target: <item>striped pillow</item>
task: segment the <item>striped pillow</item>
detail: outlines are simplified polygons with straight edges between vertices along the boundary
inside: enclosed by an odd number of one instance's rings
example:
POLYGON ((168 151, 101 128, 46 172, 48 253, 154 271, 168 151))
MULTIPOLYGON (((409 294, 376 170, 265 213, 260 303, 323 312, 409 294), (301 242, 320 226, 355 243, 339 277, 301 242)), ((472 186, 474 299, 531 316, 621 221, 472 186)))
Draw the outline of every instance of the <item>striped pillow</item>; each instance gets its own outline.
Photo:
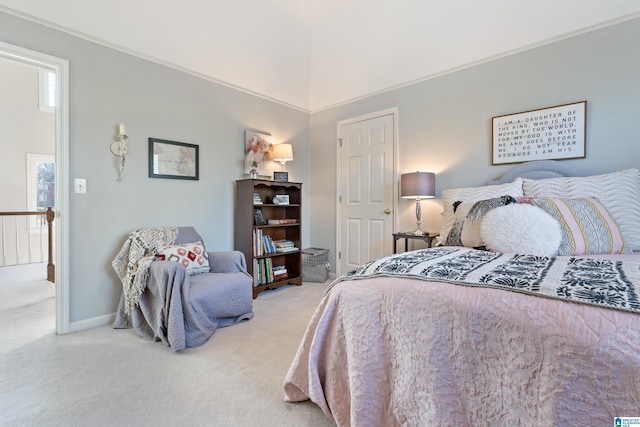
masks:
POLYGON ((543 197, 576 198, 585 198, 590 197, 597 198, 607 209, 618 225, 630 250, 640 251, 640 169, 627 169, 612 173, 582 177, 564 177, 535 180, 523 179, 523 196, 543 197))
POLYGON ((573 199, 534 197, 527 198, 529 203, 539 207, 559 221, 562 229, 562 239, 558 251, 558 255, 583 255, 631 253, 626 244, 618 225, 611 215, 597 198, 577 198, 573 199))

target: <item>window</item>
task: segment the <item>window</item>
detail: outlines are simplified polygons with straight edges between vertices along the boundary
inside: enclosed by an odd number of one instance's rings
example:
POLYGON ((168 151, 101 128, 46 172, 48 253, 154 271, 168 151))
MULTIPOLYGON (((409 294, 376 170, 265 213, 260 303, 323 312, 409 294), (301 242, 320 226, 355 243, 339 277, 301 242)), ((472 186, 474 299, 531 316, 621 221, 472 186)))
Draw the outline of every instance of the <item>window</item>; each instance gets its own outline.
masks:
POLYGON ((41 111, 46 112, 54 112, 57 105, 56 80, 56 75, 53 71, 41 69, 39 72, 39 106, 41 111))
MULTIPOLYGON (((27 153, 27 209, 30 211, 46 211, 47 207, 54 207, 55 195, 55 159, 53 155, 27 153)), ((38 220, 32 222, 32 227, 39 227, 42 223, 46 223, 46 219, 42 216, 37 216, 38 220)))

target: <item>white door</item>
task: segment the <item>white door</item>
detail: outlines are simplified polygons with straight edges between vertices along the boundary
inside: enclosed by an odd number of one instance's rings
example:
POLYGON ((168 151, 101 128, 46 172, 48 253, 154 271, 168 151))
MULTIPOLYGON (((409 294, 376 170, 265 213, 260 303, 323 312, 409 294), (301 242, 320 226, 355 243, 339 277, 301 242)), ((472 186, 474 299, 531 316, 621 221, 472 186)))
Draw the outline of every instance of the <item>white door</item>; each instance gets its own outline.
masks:
POLYGON ((337 236, 338 247, 337 274, 343 274, 366 262, 392 253, 392 235, 393 231, 396 191, 394 166, 395 162, 395 140, 397 111, 393 110, 338 123, 339 151, 338 215, 337 236))

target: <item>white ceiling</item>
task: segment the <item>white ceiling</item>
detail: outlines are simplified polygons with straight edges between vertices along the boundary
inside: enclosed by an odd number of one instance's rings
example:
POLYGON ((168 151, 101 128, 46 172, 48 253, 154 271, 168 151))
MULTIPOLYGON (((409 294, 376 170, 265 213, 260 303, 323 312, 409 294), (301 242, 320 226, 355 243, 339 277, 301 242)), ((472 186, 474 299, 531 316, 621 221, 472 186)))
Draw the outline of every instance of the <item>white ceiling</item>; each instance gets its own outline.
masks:
POLYGON ((640 0, 316 0, 103 0, 0 0, 0 10, 19 15, 124 51, 307 111, 315 111, 467 66, 623 20, 640 16, 640 0))

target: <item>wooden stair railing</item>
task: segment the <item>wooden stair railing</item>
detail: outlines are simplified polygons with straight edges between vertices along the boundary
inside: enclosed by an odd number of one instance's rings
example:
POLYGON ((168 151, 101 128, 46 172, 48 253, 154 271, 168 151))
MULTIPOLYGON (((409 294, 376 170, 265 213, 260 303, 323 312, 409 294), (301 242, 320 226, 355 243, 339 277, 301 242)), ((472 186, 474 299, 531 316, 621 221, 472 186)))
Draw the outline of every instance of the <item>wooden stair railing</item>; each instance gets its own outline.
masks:
POLYGON ((44 216, 47 222, 48 238, 48 252, 47 275, 47 280, 55 284, 55 266, 53 260, 53 223, 55 216, 54 209, 48 206, 46 211, 36 211, 30 212, 26 211, 22 212, 0 212, 0 217, 7 216, 44 216))

